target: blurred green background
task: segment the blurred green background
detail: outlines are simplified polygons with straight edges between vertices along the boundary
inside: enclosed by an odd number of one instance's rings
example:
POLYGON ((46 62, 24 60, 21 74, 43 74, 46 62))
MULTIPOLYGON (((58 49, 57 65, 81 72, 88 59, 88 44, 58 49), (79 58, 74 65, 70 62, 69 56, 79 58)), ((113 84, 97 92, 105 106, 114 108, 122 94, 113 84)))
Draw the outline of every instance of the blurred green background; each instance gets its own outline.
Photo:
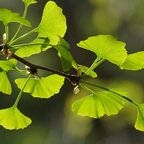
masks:
MULTIPOLYGON (((27 129, 15 131, 8 131, 1 127, 0 128, 0 144, 144 144, 144 133, 135 130, 133 126, 136 119, 136 110, 132 105, 128 104, 121 110, 119 115, 107 117, 105 116, 99 120, 87 118, 77 116, 71 113, 71 105, 74 100, 82 96, 85 96, 85 92, 81 91, 78 95, 73 95, 73 88, 67 80, 60 93, 47 100, 32 98, 30 95, 24 94, 19 105, 19 109, 33 120, 33 122, 27 129)), ((103 34, 110 34, 127 43, 127 47, 128 53, 144 50, 144 0, 54 0, 62 8, 67 20, 68 29, 65 38, 71 44, 71 51, 75 59, 80 63, 88 66, 91 64, 95 57, 92 53, 78 48, 76 45, 79 41, 85 39, 89 36, 103 34)), ((98 83, 107 87, 114 87, 121 88, 129 92, 129 96, 140 103, 144 102, 144 85, 143 70, 138 72, 126 71, 122 71, 117 67, 105 61, 96 71, 98 75, 98 79, 93 83, 98 83)), ((31 62, 61 70, 61 66, 55 50, 48 50, 47 52, 32 56, 31 58, 28 58, 31 62)), ((31 6, 28 12, 28 19, 30 20, 34 28, 39 24, 41 17, 43 8, 47 0, 38 0, 38 4, 31 6)), ((23 10, 23 3, 19 0, 0 0, 0 7, 5 7, 22 14, 23 10)), ((0 93, 0 108, 8 107, 12 105, 18 93, 18 89, 13 81, 13 93, 11 96, 7 96, 0 93)), ((12 81, 20 75, 11 72, 9 76, 12 81)), ((11 37, 15 33, 16 27, 12 24, 10 28, 11 37)), ((4 32, 4 28, 2 24, 0 24, 0 36, 2 42, 2 35, 4 32)), ((25 40, 27 41, 31 41, 34 37, 32 36, 25 40)), ((43 72, 40 72, 43 77, 47 74, 43 72)), ((28 31, 28 28, 24 28, 24 31, 28 31)))

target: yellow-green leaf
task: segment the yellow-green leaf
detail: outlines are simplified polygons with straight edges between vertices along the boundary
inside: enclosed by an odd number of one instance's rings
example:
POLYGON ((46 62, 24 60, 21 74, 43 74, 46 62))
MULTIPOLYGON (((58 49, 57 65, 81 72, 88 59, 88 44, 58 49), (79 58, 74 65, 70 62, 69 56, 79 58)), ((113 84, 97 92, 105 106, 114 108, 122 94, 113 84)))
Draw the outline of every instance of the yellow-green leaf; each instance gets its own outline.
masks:
POLYGON ((15 70, 15 65, 16 67, 17 61, 15 59, 12 59, 8 60, 0 60, 0 68, 4 70, 4 71, 15 70))
MULTIPOLYGON (((125 100, 121 97, 117 95, 107 91, 101 91, 103 92, 95 93, 94 95, 94 93, 79 100, 73 103, 72 107, 72 111, 78 115, 83 116, 88 116, 94 118, 99 118, 103 116, 105 114, 109 116, 109 115, 113 115, 116 114, 122 109, 125 102, 125 100)), ((125 94, 127 93, 116 90, 112 90, 120 94, 125 94)))
POLYGON ((32 120, 31 122, 31 119, 26 116, 17 109, 18 108, 14 106, 9 108, 3 109, 1 109, 0 112, 0 125, 1 125, 6 129, 12 130, 14 129, 19 130, 17 129, 22 129, 26 127, 31 124, 32 120))
POLYGON ((110 35, 100 35, 96 36, 92 36, 85 40, 78 43, 77 45, 82 48, 89 50, 93 52, 97 55, 98 58, 102 58, 107 60, 115 64, 120 66, 121 65, 122 65, 125 60, 127 56, 127 52, 125 48, 125 44, 126 45, 124 42, 116 40, 117 39, 110 35))
POLYGON ((62 12, 62 9, 53 1, 48 1, 44 8, 43 15, 42 14, 42 19, 38 28, 38 37, 42 37, 46 38, 48 37, 50 41, 50 44, 56 45, 59 41, 59 37, 63 37, 65 34, 67 28, 66 23, 66 19, 62 12))
POLYGON ((10 95, 12 92, 11 84, 10 84, 9 80, 5 71, 0 71, 0 91, 3 93, 10 95))
MULTIPOLYGON (((22 91, 29 93, 34 97, 45 98, 49 98, 55 94, 59 93, 60 89, 64 83, 64 77, 54 74, 52 75, 51 75, 47 77, 39 79, 35 78, 31 78, 27 84, 24 90, 22 91)), ((24 85, 27 80, 26 78, 18 78, 20 79, 16 79, 15 81, 18 87, 18 88, 22 89, 24 85)))
POLYGON ((138 105, 137 112, 137 119, 135 123, 135 128, 141 131, 144 131, 144 104, 140 104, 142 105, 138 105))
POLYGON ((12 11, 8 9, 0 8, 0 22, 1 20, 4 24, 5 25, 10 24, 8 23, 16 22, 22 24, 26 26, 30 26, 29 27, 31 26, 30 22, 22 17, 17 13, 13 12, 12 11))
POLYGON ((26 46, 22 46, 14 53, 20 57, 28 57, 34 54, 37 54, 41 52, 43 47, 45 47, 45 44, 42 44, 47 41, 45 39, 41 39, 37 38, 34 40, 26 46))
POLYGON ((141 52, 132 53, 134 54, 129 54, 124 62, 121 67, 122 69, 131 70, 140 70, 144 68, 144 51, 139 51, 141 52))

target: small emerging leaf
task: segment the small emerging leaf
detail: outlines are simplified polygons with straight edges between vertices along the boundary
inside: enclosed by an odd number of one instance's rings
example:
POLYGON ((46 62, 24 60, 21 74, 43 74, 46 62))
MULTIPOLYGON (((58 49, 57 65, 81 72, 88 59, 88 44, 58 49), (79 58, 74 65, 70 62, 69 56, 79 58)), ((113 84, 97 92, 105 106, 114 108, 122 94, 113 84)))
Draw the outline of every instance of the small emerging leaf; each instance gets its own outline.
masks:
POLYGON ((51 1, 49 1, 45 6, 42 17, 42 19, 38 28, 38 34, 39 32, 38 37, 40 37, 49 38, 50 40, 50 44, 56 45, 59 41, 59 37, 63 37, 65 34, 67 26, 66 25, 66 19, 62 12, 62 9, 58 6, 57 6, 55 2, 51 1))
POLYGON ((7 72, 7 71, 11 70, 15 70, 15 65, 16 67, 17 61, 15 59, 11 59, 9 60, 0 60, 0 68, 7 72))
MULTIPOLYGON (((88 71, 89 67, 86 66, 73 63, 73 67, 78 70, 79 70, 84 73, 86 73, 88 71)), ((87 75, 91 76, 92 78, 96 78, 97 76, 97 75, 92 69, 87 75)))
MULTIPOLYGON (((113 115, 116 114, 122 109, 125 102, 125 100, 121 97, 117 95, 107 91, 103 91, 98 93, 92 94, 77 101, 73 103, 72 107, 72 111, 76 113, 78 115, 84 116, 88 116, 94 118, 99 118, 103 116, 105 114, 109 116, 109 115, 113 115)), ((114 90, 114 91, 118 93, 126 95, 125 94, 125 92, 122 92, 114 90)))
POLYGON ((144 68, 144 51, 140 51, 142 52, 132 53, 134 54, 129 54, 124 62, 121 67, 122 69, 131 70, 139 70, 144 68))
POLYGON ((141 131, 144 131, 144 105, 142 104, 143 105, 138 105, 137 112, 137 119, 135 123, 135 128, 141 131))
MULTIPOLYGON (((27 84, 24 90, 24 92, 30 93, 33 97, 45 98, 49 98, 55 94, 59 93, 60 89, 64 83, 64 77, 54 74, 44 78, 38 79, 31 78, 27 84)), ((24 85, 27 80, 26 78, 18 78, 20 79, 16 79, 15 81, 18 86, 18 88, 22 89, 24 85)))
POLYGON ((35 0, 22 0, 25 4, 26 7, 30 7, 28 6, 36 3, 38 2, 35 0))
POLYGON ((127 53, 125 47, 125 43, 117 40, 112 36, 110 35, 97 35, 99 36, 94 36, 90 37, 86 40, 79 42, 77 45, 82 48, 89 50, 93 52, 97 55, 98 58, 102 58, 107 60, 117 65, 122 65, 125 60, 127 56, 127 53))
POLYGON ((8 23, 16 22, 24 25, 30 27, 31 26, 30 22, 22 17, 17 13, 13 12, 12 11, 8 9, 0 8, 0 22, 1 20, 4 24, 5 25, 10 24, 8 23))
POLYGON ((26 127, 32 122, 31 119, 26 116, 20 112, 17 108, 18 107, 13 107, 15 106, 8 108, 0 110, 0 125, 1 125, 6 129, 13 130, 11 129, 16 129, 16 130, 25 128, 26 127))
POLYGON ((11 84, 10 83, 5 71, 1 71, 0 74, 0 91, 3 93, 10 95, 12 92, 11 84))

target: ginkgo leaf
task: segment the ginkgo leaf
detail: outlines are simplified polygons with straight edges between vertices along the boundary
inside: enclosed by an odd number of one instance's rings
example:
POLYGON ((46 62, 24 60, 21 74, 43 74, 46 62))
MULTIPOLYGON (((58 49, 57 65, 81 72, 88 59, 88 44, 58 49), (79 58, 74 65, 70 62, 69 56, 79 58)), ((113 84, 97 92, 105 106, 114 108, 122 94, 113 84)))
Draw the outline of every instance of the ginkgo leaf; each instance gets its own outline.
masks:
POLYGON ((60 38, 60 41, 58 45, 54 46, 54 47, 58 52, 58 56, 60 57, 62 65, 64 71, 68 71, 72 68, 72 64, 74 61, 73 57, 70 52, 69 49, 70 49, 69 45, 64 39, 60 38))
POLYGON ((5 71, 0 71, 0 91, 3 93, 10 95, 12 92, 11 84, 10 84, 9 80, 5 71))
POLYGON ((50 44, 56 45, 59 41, 59 37, 63 37, 65 34, 67 28, 66 23, 66 19, 62 12, 62 10, 59 6, 58 7, 54 1, 49 1, 45 6, 42 17, 42 19, 38 28, 38 34, 39 32, 38 37, 40 37, 49 38, 50 40, 50 44))
POLYGON ((144 131, 144 104, 139 105, 141 104, 139 104, 137 108, 137 119, 135 123, 135 128, 141 131, 144 131))
POLYGON ((107 60, 117 65, 122 65, 125 60, 127 56, 127 53, 125 47, 126 44, 123 42, 116 40, 113 36, 109 35, 99 35, 97 36, 92 36, 85 40, 78 43, 77 45, 82 48, 89 50, 93 52, 97 55, 98 58, 102 58, 107 60))
POLYGON ((124 62, 121 67, 122 69, 131 70, 139 70, 144 68, 144 51, 140 51, 142 52, 138 52, 131 54, 129 54, 124 62))
MULTIPOLYGON (((47 77, 39 79, 35 78, 31 78, 27 84, 24 90, 22 91, 29 93, 34 97, 45 98, 49 98, 55 94, 59 93, 60 89, 64 83, 64 77, 54 74, 52 75, 51 75, 47 77)), ((15 81, 18 87, 18 88, 22 89, 27 80, 26 78, 18 78, 20 79, 16 79, 15 81)))
MULTIPOLYGON (((89 69, 90 68, 86 66, 73 63, 73 67, 78 70, 80 70, 81 73, 86 73, 89 69)), ((92 78, 96 78, 97 76, 97 75, 92 69, 87 75, 91 76, 92 78)))
POLYGON ((0 8, 0 21, 1 21, 6 25, 10 23, 15 22, 22 24, 26 26, 30 26, 29 27, 31 26, 30 22, 22 17, 17 13, 13 12, 12 11, 8 9, 0 8))
POLYGON ((14 129, 19 130, 17 129, 22 129, 26 127, 31 124, 32 120, 31 122, 31 119, 26 116, 17 109, 17 107, 13 106, 12 107, 4 109, 1 109, 0 112, 0 125, 1 125, 6 129, 12 130, 14 129))
MULTIPOLYGON (((125 100, 121 97, 117 95, 107 91, 101 91, 103 92, 95 93, 94 93, 79 100, 73 103, 72 107, 72 111, 76 113, 78 115, 84 116, 88 116, 94 118, 99 118, 103 116, 105 114, 109 116, 109 115, 113 115, 116 114, 122 109, 125 102, 125 100)), ((125 95, 126 93, 124 92, 113 90, 114 91, 120 94, 121 94, 125 95)))
POLYGON ((23 46, 18 49, 18 50, 14 53, 20 57, 28 57, 34 54, 37 54, 41 52, 43 48, 48 47, 48 44, 44 44, 42 43, 47 43, 47 41, 50 42, 46 39, 36 38, 36 39, 31 42, 31 43, 26 46, 23 46))
POLYGON ((35 0, 21 0, 25 3, 26 7, 27 7, 32 4, 34 4, 38 2, 35 0))
POLYGON ((0 68, 4 70, 4 71, 15 70, 15 65, 16 67, 17 61, 15 59, 12 59, 8 60, 0 60, 0 68))

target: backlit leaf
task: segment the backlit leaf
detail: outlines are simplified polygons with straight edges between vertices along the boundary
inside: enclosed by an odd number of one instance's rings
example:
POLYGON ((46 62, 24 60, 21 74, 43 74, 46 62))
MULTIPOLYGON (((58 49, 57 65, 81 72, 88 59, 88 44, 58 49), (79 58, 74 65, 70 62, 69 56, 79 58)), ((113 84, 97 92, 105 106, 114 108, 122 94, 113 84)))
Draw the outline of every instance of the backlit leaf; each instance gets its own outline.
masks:
POLYGON ((15 65, 16 67, 17 61, 15 59, 12 59, 8 60, 0 60, 0 68, 4 70, 4 71, 15 70, 15 65))
POLYGON ((1 71, 0 74, 0 91, 3 93, 10 95, 12 91, 11 85, 5 71, 1 71))
POLYGON ((28 57, 34 54, 37 54, 41 52, 43 48, 47 47, 47 45, 41 43, 47 42, 45 41, 47 40, 38 38, 34 40, 29 44, 35 44, 33 45, 29 45, 28 43, 28 46, 23 46, 18 49, 18 50, 14 53, 20 57, 28 57))
POLYGON ((8 9, 0 8, 0 22, 1 20, 4 24, 5 25, 10 24, 8 23, 16 22, 22 24, 26 26, 30 26, 29 27, 31 26, 30 22, 22 17, 17 13, 13 12, 12 11, 8 9))
POLYGON ((50 44, 56 45, 59 41, 59 37, 63 37, 65 34, 67 26, 66 25, 66 19, 62 12, 62 9, 58 6, 57 6, 55 2, 51 1, 49 1, 45 6, 42 17, 42 19, 38 28, 38 33, 39 31, 38 37, 40 37, 49 38, 50 40, 50 44))
POLYGON ((135 128, 141 131, 144 131, 144 105, 142 104, 143 105, 138 105, 137 112, 137 119, 135 123, 135 128))
POLYGON ((139 70, 144 68, 144 51, 140 51, 142 52, 132 53, 134 54, 129 54, 124 62, 121 67, 122 69, 131 70, 139 70))
MULTIPOLYGON (((85 73, 88 71, 89 67, 86 66, 73 63, 73 67, 78 70, 80 70, 80 72, 85 73)), ((97 75, 92 69, 87 75, 91 76, 92 78, 96 78, 97 76, 97 75)))
POLYGON ((32 4, 34 4, 38 2, 35 0, 21 0, 25 3, 26 7, 27 7, 32 4))
POLYGON ((74 61, 74 60, 69 50, 70 49, 69 45, 65 40, 61 38, 59 44, 53 47, 58 51, 58 56, 60 57, 62 65, 64 71, 68 71, 72 68, 72 64, 74 61))
MULTIPOLYGON (((116 114, 122 109, 125 102, 125 100, 121 97, 117 95, 107 91, 103 91, 98 93, 92 94, 81 99, 73 103, 72 107, 72 111, 76 113, 78 115, 84 116, 88 116, 94 118, 99 118, 103 116, 105 114, 109 116, 109 115, 113 115, 116 114)), ((125 95, 125 92, 124 92, 113 90, 114 91, 121 94, 125 95)))
POLYGON ((110 35, 97 35, 99 36, 94 36, 90 37, 87 39, 78 43, 77 45, 82 48, 89 50, 93 52, 97 55, 98 58, 102 58, 107 60, 117 65, 122 65, 125 60, 127 56, 127 53, 125 47, 125 43, 117 40, 112 36, 110 35))
MULTIPOLYGON (((35 78, 31 78, 27 84, 24 90, 24 92, 30 93, 33 97, 46 98, 48 98, 54 95, 55 94, 59 93, 60 89, 64 83, 64 77, 54 74, 52 75, 51 75, 47 77, 39 79, 35 78)), ((16 79, 15 81, 18 86, 18 88, 22 89, 27 80, 26 78, 18 78, 20 79, 16 79)))
POLYGON ((12 107, 4 109, 1 109, 0 112, 0 125, 1 125, 6 129, 12 130, 14 129, 19 130, 17 129, 22 129, 28 126, 32 122, 31 119, 26 116, 17 109, 18 108, 14 106, 12 107))

